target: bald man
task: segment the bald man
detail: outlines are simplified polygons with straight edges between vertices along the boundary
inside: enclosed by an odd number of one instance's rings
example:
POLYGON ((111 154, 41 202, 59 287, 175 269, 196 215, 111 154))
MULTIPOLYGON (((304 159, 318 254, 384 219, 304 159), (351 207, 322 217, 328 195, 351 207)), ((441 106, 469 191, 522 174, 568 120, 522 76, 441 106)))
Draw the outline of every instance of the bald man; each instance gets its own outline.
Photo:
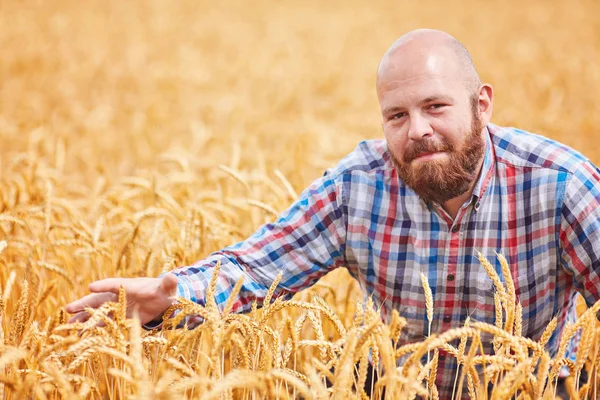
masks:
MULTIPOLYGON (((91 283, 90 294, 66 306, 74 321, 86 320, 85 306, 96 307, 115 298, 121 284, 126 288, 130 308, 138 307, 142 323, 151 323, 173 303, 173 294, 204 304, 206 288, 217 262, 222 263, 215 300, 222 306, 240 276, 245 282, 233 307, 235 312, 249 311, 253 300, 261 303, 274 278, 282 271, 283 277, 273 296, 287 299, 339 266, 344 266, 381 308, 382 318, 387 321, 394 309, 409 321, 401 336, 401 344, 422 340, 427 335, 426 308, 420 273, 425 274, 433 293, 435 310, 432 333, 462 326, 467 316, 476 321, 495 322, 493 284, 476 258, 478 250, 493 261, 496 253, 503 253, 509 261, 517 296, 523 307, 523 335, 537 340, 555 315, 561 328, 568 319, 574 319, 574 296, 579 291, 590 306, 600 298, 600 171, 585 156, 555 141, 516 129, 492 125, 493 89, 489 84, 482 84, 466 49, 454 38, 440 31, 420 30, 403 35, 388 50, 379 64, 376 87, 383 121, 384 140, 362 141, 353 152, 311 184, 275 222, 260 227, 249 239, 223 249, 192 265, 177 269, 159 278, 109 279, 91 283)), ((451 397, 457 360, 441 353, 437 381, 441 399, 451 397)), ((558 337, 555 333, 547 348, 556 353, 558 337)), ((484 343, 486 353, 493 353, 491 343, 484 343)), ((494 262, 500 277, 503 270, 494 262)))

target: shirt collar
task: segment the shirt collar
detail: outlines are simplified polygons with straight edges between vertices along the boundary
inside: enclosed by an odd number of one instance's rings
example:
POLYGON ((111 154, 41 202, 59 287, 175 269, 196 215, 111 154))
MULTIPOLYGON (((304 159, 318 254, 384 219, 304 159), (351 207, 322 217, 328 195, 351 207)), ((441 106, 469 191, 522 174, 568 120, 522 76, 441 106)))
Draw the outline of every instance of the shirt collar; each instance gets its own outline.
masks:
POLYGON ((483 164, 477 181, 473 189, 471 200, 471 204, 473 204, 476 210, 478 209, 482 198, 486 191, 493 176, 495 166, 494 157, 495 159, 493 146, 491 140, 491 130, 493 130, 493 125, 488 125, 485 130, 485 150, 483 164))

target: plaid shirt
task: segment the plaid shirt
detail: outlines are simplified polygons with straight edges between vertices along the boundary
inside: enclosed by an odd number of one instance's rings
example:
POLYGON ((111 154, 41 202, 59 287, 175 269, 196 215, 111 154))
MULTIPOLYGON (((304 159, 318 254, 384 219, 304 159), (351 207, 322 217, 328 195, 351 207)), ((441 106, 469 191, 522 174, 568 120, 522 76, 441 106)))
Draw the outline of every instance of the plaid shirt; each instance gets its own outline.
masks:
MULTIPOLYGON (((215 297, 218 304, 223 305, 238 278, 245 276, 244 285, 234 305, 234 312, 248 311, 254 299, 260 303, 275 277, 282 271, 284 276, 274 295, 290 298, 294 293, 311 285, 334 268, 344 266, 381 308, 384 320, 389 319, 393 308, 409 321, 400 339, 403 343, 423 340, 427 333, 425 297, 420 278, 421 271, 427 276, 434 298, 434 319, 431 332, 442 332, 463 325, 466 318, 491 323, 495 322, 493 284, 476 257, 479 250, 493 263, 500 277, 504 279, 494 252, 503 253, 509 262, 518 298, 523 307, 523 334, 537 341, 553 316, 558 316, 561 328, 567 318, 574 319, 574 296, 579 291, 589 305, 600 299, 600 170, 578 152, 552 140, 516 129, 488 125, 483 167, 471 197, 464 204, 454 220, 437 204, 427 204, 399 179, 390 160, 385 140, 364 141, 335 167, 313 182, 275 222, 262 226, 248 239, 217 252, 191 266, 176 269, 179 296, 201 303, 214 266, 219 259, 222 263, 215 297)), ((437 378, 441 398, 450 397, 455 374, 456 359, 441 354, 437 378)), ((548 346, 551 353, 556 351, 559 335, 555 334, 548 346)), ((484 348, 490 355, 493 351, 488 340, 484 348)))

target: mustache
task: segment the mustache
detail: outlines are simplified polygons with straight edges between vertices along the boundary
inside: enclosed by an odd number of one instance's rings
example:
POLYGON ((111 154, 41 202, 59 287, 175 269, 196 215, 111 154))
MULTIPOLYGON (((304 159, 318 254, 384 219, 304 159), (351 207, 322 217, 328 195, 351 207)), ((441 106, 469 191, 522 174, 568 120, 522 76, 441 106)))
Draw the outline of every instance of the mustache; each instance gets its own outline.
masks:
POLYGON ((444 152, 451 152, 454 150, 453 146, 449 143, 445 141, 441 142, 441 143, 431 139, 427 139, 416 142, 405 149, 404 153, 402 158, 405 163, 409 163, 418 157, 429 153, 444 152))

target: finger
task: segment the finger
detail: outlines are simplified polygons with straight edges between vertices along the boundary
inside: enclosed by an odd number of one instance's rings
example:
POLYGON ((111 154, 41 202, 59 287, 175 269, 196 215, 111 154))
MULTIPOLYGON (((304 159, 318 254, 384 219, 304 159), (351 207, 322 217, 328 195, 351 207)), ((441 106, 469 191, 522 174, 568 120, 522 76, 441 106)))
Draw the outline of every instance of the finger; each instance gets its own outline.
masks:
POLYGON ((93 282, 88 286, 89 290, 94 293, 106 292, 110 292, 118 295, 121 286, 125 285, 127 278, 108 278, 93 282))
POLYGON ((67 312, 72 314, 77 313, 83 311, 86 307, 97 308, 103 304, 110 301, 117 301, 117 295, 109 292, 104 293, 93 293, 85 296, 80 299, 73 302, 67 304, 65 308, 67 312))
POLYGON ((82 311, 75 314, 75 315, 68 319, 67 323, 83 322, 87 321, 90 317, 90 315, 88 312, 82 311))

